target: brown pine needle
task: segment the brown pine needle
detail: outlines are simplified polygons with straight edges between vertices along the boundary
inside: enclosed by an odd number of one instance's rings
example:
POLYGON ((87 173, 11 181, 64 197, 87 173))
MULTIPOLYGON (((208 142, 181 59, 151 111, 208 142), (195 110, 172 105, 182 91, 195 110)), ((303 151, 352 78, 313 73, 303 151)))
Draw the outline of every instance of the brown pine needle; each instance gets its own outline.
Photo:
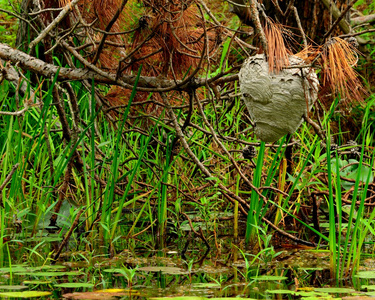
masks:
POLYGON ((323 85, 329 85, 332 91, 341 96, 345 103, 358 102, 363 102, 362 96, 365 92, 356 72, 353 68, 356 64, 358 59, 356 49, 344 40, 336 37, 329 40, 323 49, 322 55, 323 81, 323 85))
POLYGON ((284 66, 289 66, 289 62, 288 57, 291 53, 287 48, 285 44, 282 32, 282 25, 276 24, 271 20, 269 18, 266 22, 265 33, 268 45, 268 55, 269 71, 278 73, 284 66))

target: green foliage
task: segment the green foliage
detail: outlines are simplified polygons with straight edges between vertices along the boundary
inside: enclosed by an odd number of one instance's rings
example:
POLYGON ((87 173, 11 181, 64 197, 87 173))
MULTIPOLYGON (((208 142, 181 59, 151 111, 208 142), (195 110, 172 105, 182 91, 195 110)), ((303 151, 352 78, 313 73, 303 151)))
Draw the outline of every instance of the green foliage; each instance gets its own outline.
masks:
MULTIPOLYGON (((0 43, 4 43, 14 47, 15 45, 16 38, 18 26, 18 21, 15 17, 4 12, 0 12, 0 43)), ((0 6, 1 8, 9 11, 13 11, 13 9, 8 0, 0 0, 0 6)), ((16 1, 12 0, 11 1, 12 5, 16 5, 16 1)))
MULTIPOLYGON (((165 109, 151 116, 143 112, 133 115, 137 81, 125 108, 109 116, 98 100, 97 90, 107 91, 107 87, 72 82, 71 87, 77 98, 78 111, 72 110, 72 100, 56 76, 52 78, 40 78, 41 88, 36 94, 42 106, 33 106, 22 116, 0 115, 0 184, 4 181, 14 165, 20 164, 0 196, 5 206, 0 208, 0 264, 12 266, 15 254, 13 250, 19 241, 32 244, 23 253, 28 261, 50 263, 53 255, 43 248, 48 241, 62 241, 80 211, 84 211, 79 220, 71 239, 77 249, 92 249, 90 253, 71 255, 68 259, 72 261, 84 261, 89 264, 95 255, 112 256, 124 250, 146 249, 152 250, 173 246, 181 252, 181 242, 198 234, 201 239, 207 238, 210 245, 224 243, 216 240, 221 232, 232 235, 232 218, 234 214, 236 231, 247 230, 242 237, 240 232, 237 237, 259 247, 257 254, 240 250, 245 262, 243 276, 247 282, 259 271, 259 266, 272 265, 280 254, 272 243, 273 229, 265 225, 265 218, 282 229, 330 250, 332 272, 337 279, 357 269, 364 253, 374 254, 372 249, 363 245, 370 240, 374 244, 374 209, 365 210, 365 202, 374 179, 373 163, 374 95, 370 96, 366 108, 355 108, 363 119, 360 132, 356 138, 361 144, 355 158, 343 152, 350 151, 350 147, 339 142, 339 150, 331 150, 331 123, 340 123, 343 117, 337 110, 336 103, 319 117, 327 139, 322 140, 306 123, 294 134, 295 141, 284 138, 273 145, 259 143, 250 126, 235 82, 221 87, 226 98, 216 101, 208 87, 202 89, 204 113, 231 157, 215 142, 203 117, 196 107, 186 108, 189 100, 183 92, 177 93, 183 103, 172 108, 180 125, 187 124, 183 133, 191 151, 212 176, 203 173, 182 143, 171 121, 172 117, 165 109), (313 226, 311 208, 312 194, 319 196, 321 215, 319 221, 329 223, 329 234, 313 226), (60 102, 72 135, 71 141, 66 140, 53 93, 55 85, 59 87, 60 102), (64 200, 59 210, 57 224, 62 231, 53 235, 46 232, 55 230, 48 225, 60 199, 64 200), (285 143, 293 143, 292 169, 286 172, 285 143), (251 159, 244 159, 241 152, 245 144, 257 147, 258 155, 251 159), (243 178, 233 166, 232 159, 236 162, 242 172, 258 191, 248 186, 243 178), (240 209, 247 211, 246 229, 237 227, 242 215, 240 209), (244 203, 235 202, 234 196, 242 198, 244 203)), ((12 83, 3 81, 0 86, 1 111, 18 111, 29 95, 17 95, 12 83)), ((239 58, 244 54, 233 46, 228 38, 221 47, 222 51, 215 70, 208 70, 211 77, 230 70, 229 56, 234 55, 239 58)), ((138 268, 124 267, 117 272, 124 276, 128 286, 132 286, 137 277, 138 268)), ((0 41, 14 43, 15 35, 12 28, 0 24, 0 41), (7 30, 13 34, 3 34, 7 30)), ((193 281, 193 265, 198 259, 195 252, 186 264, 190 282, 193 281)), ((134 2, 130 2, 140 16, 143 9, 134 2)), ((204 243, 195 241, 193 247, 205 247, 204 243)), ((335 136, 344 139, 340 126, 335 136)), ((1 7, 10 8, 5 0, 0 0, 1 7)), ((29 83, 29 89, 37 89, 37 84, 29 83)), ((16 26, 13 18, 5 17, 4 22, 11 21, 16 26)), ((39 276, 51 276, 45 272, 39 276)))

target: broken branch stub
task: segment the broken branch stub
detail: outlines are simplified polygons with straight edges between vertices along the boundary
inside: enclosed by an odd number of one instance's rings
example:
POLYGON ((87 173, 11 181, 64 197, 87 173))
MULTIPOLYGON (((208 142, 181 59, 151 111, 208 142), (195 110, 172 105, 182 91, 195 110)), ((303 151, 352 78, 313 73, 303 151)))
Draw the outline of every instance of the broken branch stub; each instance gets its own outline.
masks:
POLYGON ((244 63, 239 73, 239 79, 242 96, 251 117, 255 123, 255 133, 258 138, 265 142, 274 142, 283 136, 288 133, 292 134, 296 131, 303 121, 303 117, 311 108, 314 102, 317 98, 317 93, 319 84, 317 76, 312 68, 289 68, 295 66, 300 66, 304 64, 303 60, 295 56, 289 56, 290 65, 288 69, 284 69, 277 73, 270 71, 268 63, 265 59, 264 55, 259 54, 247 59, 244 63))

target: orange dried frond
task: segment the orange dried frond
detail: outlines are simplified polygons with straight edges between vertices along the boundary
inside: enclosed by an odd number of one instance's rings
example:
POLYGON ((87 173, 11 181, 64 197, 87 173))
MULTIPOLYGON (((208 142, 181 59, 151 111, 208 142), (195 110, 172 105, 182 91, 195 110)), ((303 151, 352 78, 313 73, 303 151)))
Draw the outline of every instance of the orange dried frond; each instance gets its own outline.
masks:
POLYGON ((347 103, 353 102, 355 101, 362 102, 363 100, 362 96, 364 92, 364 89, 358 77, 356 71, 352 68, 356 65, 358 57, 356 49, 344 40, 336 37, 328 41, 323 50, 322 55, 323 81, 323 85, 329 85, 332 91, 340 94, 342 99, 347 103))
POLYGON ((277 73, 284 67, 289 65, 289 61, 288 57, 291 53, 287 48, 285 44, 282 32, 282 25, 276 24, 269 19, 268 19, 264 30, 268 45, 268 58, 269 68, 270 72, 274 71, 277 73))

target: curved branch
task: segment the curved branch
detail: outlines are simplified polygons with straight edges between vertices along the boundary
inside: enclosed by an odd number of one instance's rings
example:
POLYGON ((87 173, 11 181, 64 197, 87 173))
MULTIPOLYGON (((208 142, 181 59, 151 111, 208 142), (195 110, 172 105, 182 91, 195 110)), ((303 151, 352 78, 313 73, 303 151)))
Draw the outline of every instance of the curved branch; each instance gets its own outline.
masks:
MULTIPOLYGON (((94 68, 99 70, 97 71, 90 70, 87 68, 69 68, 59 67, 45 62, 18 50, 12 48, 4 44, 0 43, 0 58, 18 65, 22 69, 31 71, 49 78, 53 77, 58 72, 58 80, 63 81, 80 81, 93 79, 98 83, 110 84, 120 86, 131 90, 136 80, 136 75, 122 75, 117 81, 114 74, 105 72, 96 67, 94 68)), ((171 80, 155 77, 141 76, 138 83, 137 91, 154 92, 165 92, 173 90, 182 90, 186 91, 199 88, 209 83, 215 82, 217 84, 234 81, 238 79, 238 75, 234 75, 224 76, 229 73, 227 71, 207 80, 204 78, 198 78, 196 79, 189 77, 189 80, 171 80)))

